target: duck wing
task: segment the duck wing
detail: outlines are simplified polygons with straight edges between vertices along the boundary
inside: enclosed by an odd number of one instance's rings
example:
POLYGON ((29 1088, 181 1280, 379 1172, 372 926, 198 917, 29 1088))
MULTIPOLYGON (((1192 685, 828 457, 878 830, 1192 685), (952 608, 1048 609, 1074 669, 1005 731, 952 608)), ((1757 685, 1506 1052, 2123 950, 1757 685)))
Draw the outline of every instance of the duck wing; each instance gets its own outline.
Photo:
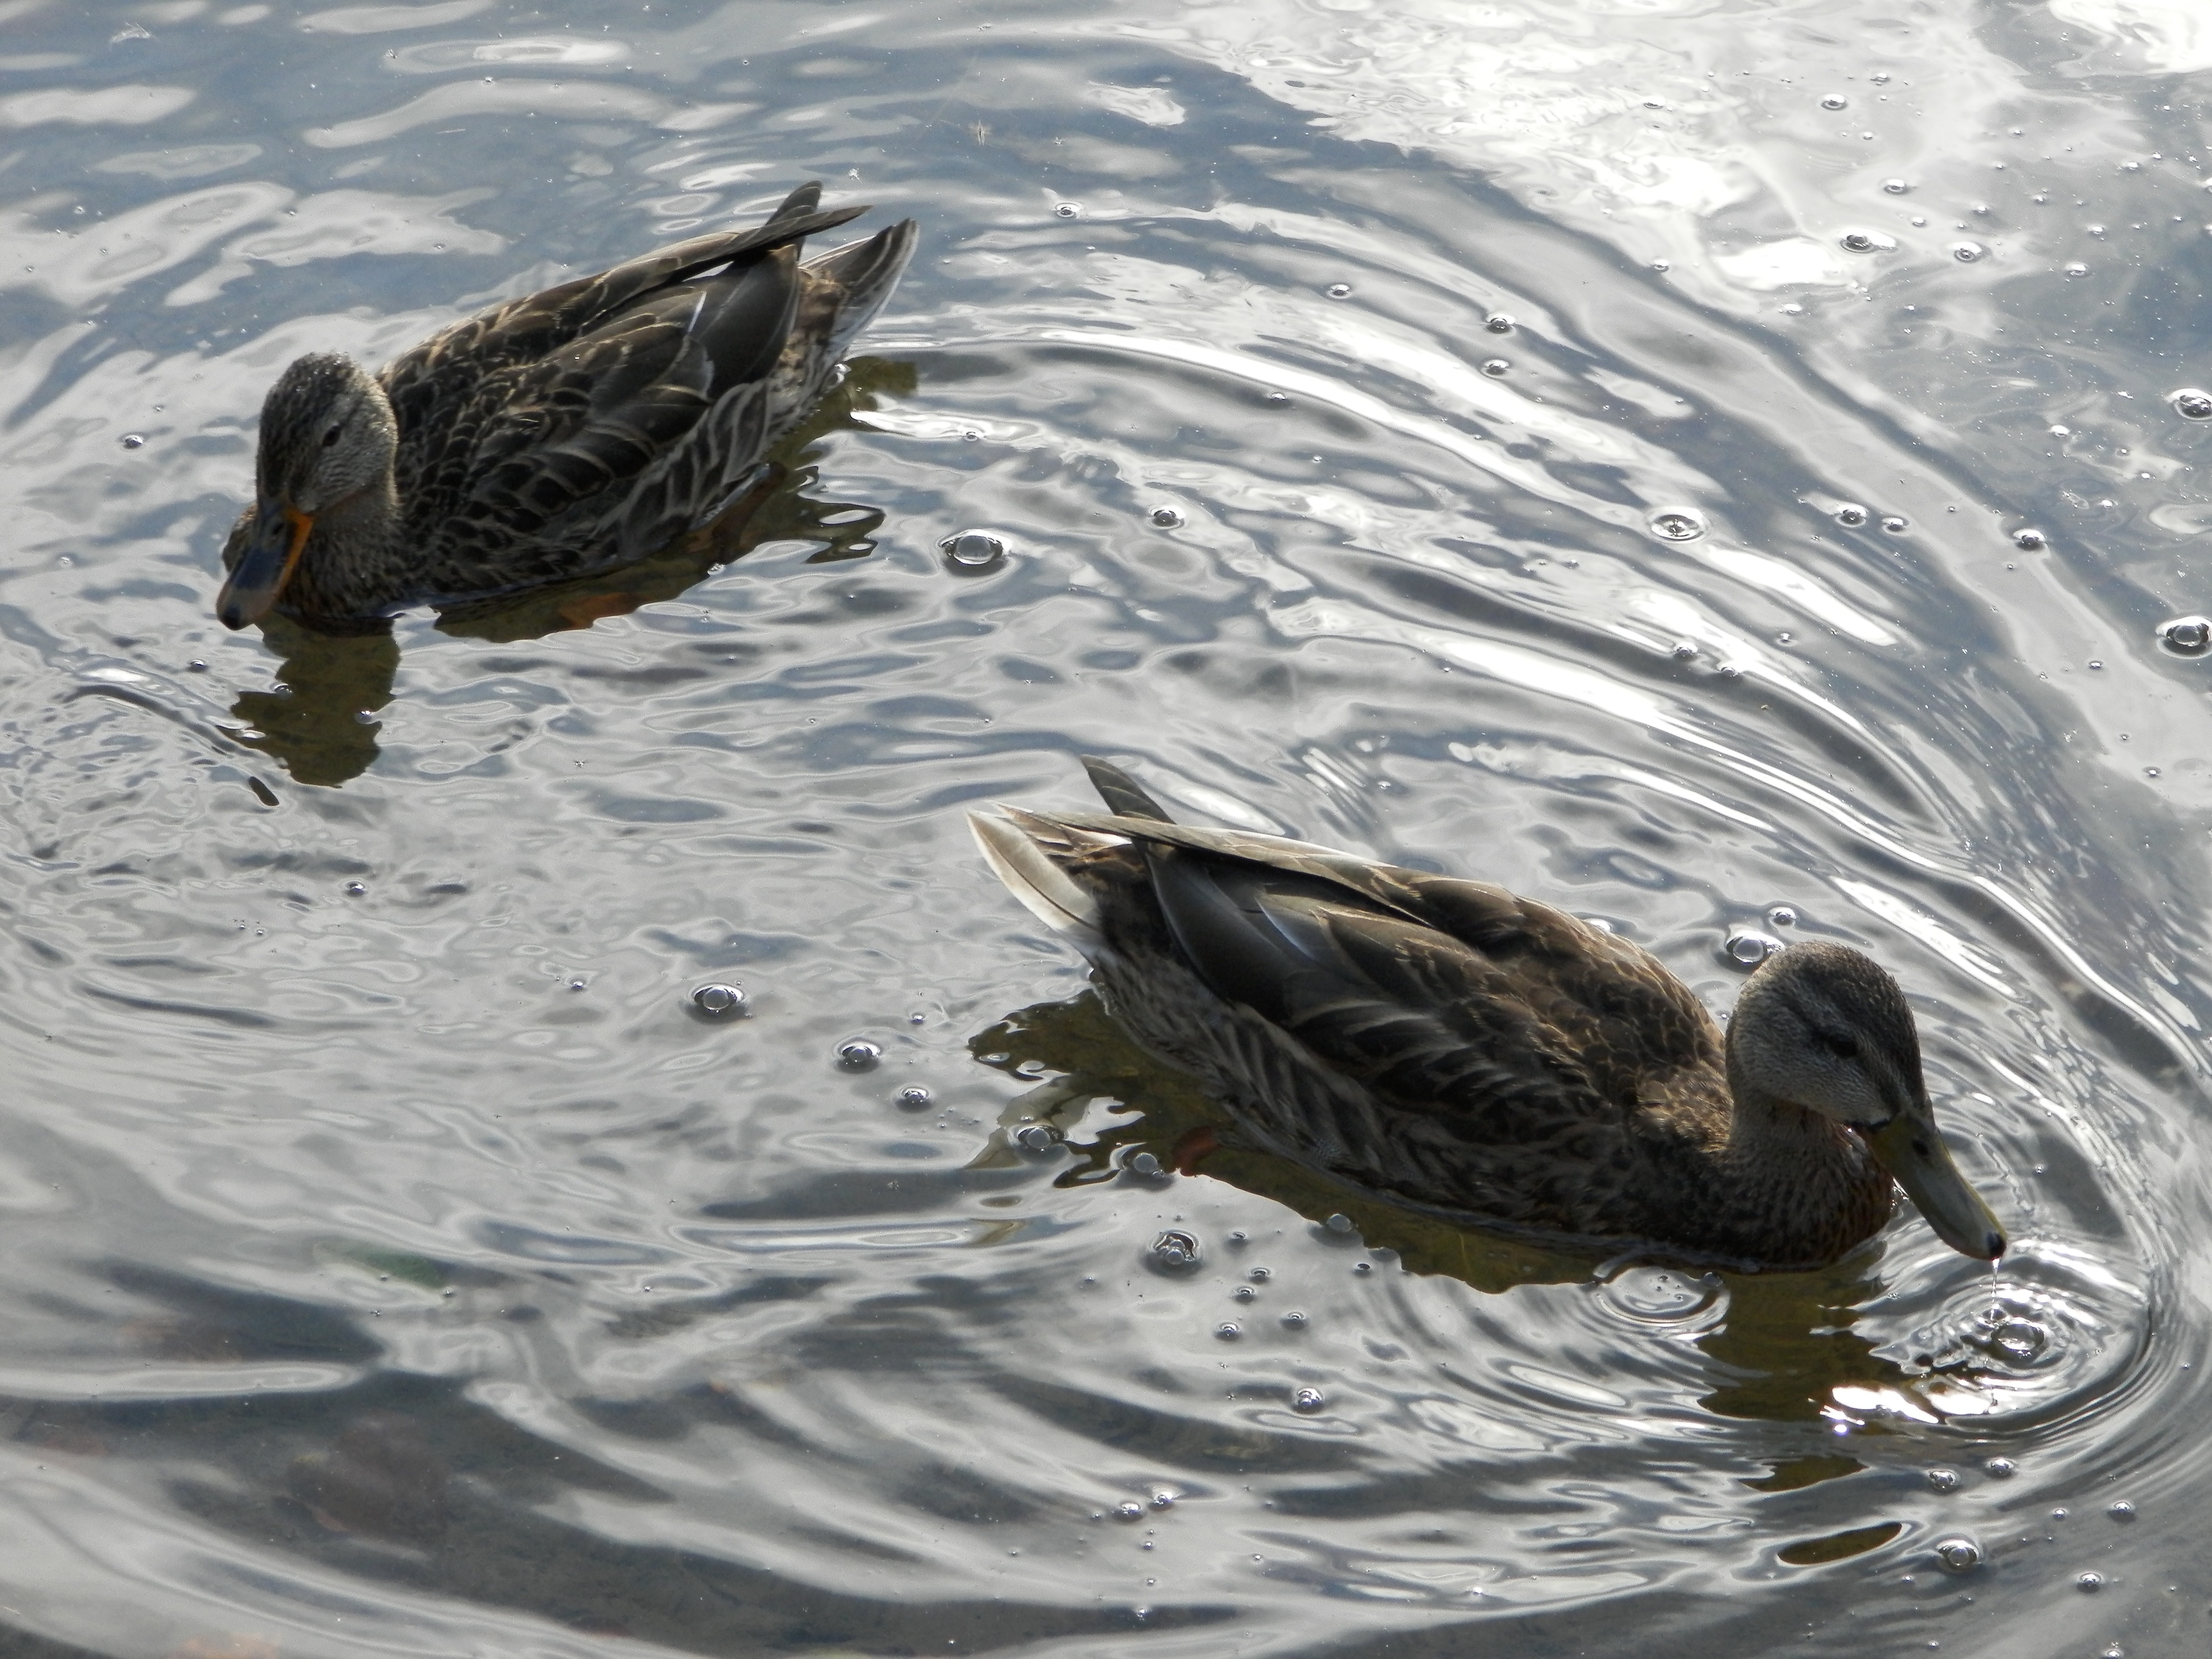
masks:
POLYGON ((1170 823, 1133 783, 1119 780, 1135 797, 1107 795, 1122 811, 1054 815, 1071 830, 1121 836, 1143 849, 1151 889, 1180 954, 1222 1000, 1249 1008, 1330 1067, 1356 1078, 1401 1109, 1438 1117, 1468 1137, 1497 1144, 1547 1139, 1573 1123, 1619 1125, 1722 1075, 1721 1034, 1703 1006, 1662 963, 1632 943, 1493 884, 1431 875, 1280 837, 1170 823))
POLYGON ((512 582, 573 573, 572 542, 605 540, 610 513, 621 514, 620 532, 604 550, 610 562, 648 554, 740 482, 720 472, 750 469, 769 440, 770 378, 785 349, 801 299, 798 245, 808 232, 843 222, 862 209, 808 211, 819 187, 808 185, 761 228, 696 240, 482 314, 429 341, 385 371, 401 428, 400 471, 413 541, 465 574, 501 554, 512 582), (703 422, 712 426, 709 468, 690 457, 679 489, 635 489, 653 469, 690 446, 703 422), (535 542, 544 569, 514 567, 514 554, 535 542))

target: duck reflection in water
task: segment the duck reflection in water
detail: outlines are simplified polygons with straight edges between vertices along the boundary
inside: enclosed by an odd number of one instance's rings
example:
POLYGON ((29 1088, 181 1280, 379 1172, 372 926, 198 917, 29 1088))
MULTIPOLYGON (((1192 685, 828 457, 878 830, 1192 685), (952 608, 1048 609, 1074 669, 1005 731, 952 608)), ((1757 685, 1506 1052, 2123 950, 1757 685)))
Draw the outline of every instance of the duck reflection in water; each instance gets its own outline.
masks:
MULTIPOLYGON (((494 641, 517 641, 584 626, 682 594, 715 570, 764 544, 797 543, 814 546, 809 563, 865 558, 884 515, 872 506, 817 498, 817 470, 806 452, 833 430, 866 428, 860 416, 876 407, 876 395, 910 396, 917 382, 913 363, 860 357, 769 459, 757 484, 708 525, 638 563, 517 594, 441 606, 439 631, 494 641)), ((238 740, 274 756, 299 783, 336 787, 364 772, 378 755, 376 713, 392 701, 399 655, 388 618, 377 617, 359 629, 325 633, 272 611, 262 620, 264 641, 282 656, 275 690, 242 693, 230 712, 251 729, 238 740)))

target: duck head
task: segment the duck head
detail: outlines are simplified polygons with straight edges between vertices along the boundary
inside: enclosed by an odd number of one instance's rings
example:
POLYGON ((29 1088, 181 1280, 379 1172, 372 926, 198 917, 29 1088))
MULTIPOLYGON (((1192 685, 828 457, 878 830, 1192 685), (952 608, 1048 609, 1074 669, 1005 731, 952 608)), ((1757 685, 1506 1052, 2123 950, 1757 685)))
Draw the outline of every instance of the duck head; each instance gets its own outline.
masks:
POLYGON ((397 422, 381 386, 352 360, 341 355, 318 353, 295 360, 271 387, 264 402, 258 439, 256 504, 235 558, 216 603, 218 618, 234 630, 259 620, 276 605, 301 562, 318 516, 338 510, 371 489, 389 490, 397 447, 397 422))
POLYGON ((1732 1091, 1740 1101, 1761 1097, 1811 1110, 1856 1131, 1944 1243, 1970 1257, 1994 1261, 2006 1249, 2006 1236, 1989 1207, 1958 1171, 1936 1124, 1923 1077, 1915 1022, 1902 990, 1890 975, 1862 952, 1827 941, 1809 941, 1776 953, 1753 974, 1739 999, 1728 1035, 1728 1066, 1732 1091))

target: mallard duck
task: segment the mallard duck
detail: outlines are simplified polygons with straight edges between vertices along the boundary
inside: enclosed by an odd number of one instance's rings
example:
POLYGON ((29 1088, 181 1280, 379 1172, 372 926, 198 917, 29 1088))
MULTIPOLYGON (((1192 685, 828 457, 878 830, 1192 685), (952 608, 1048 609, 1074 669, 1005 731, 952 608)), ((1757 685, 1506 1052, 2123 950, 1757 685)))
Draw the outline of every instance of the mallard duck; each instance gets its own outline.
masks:
POLYGON ((356 632, 399 608, 515 592, 641 559, 715 514, 752 483, 767 453, 821 395, 849 341, 889 297, 915 244, 910 220, 801 265, 801 241, 866 211, 859 206, 819 210, 820 185, 798 188, 762 226, 700 237, 481 313, 438 332, 372 376, 345 356, 316 353, 292 362, 265 396, 258 438, 257 500, 229 536, 217 617, 235 629, 276 611, 319 631, 356 632))
POLYGON ((1992 1212, 1959 1173, 1934 1122, 1911 1008, 1895 979, 1859 951, 1822 940, 1796 944, 1770 957, 1745 983, 1726 1036, 1687 988, 1645 950, 1611 933, 1498 886, 1401 868, 1275 836, 1176 825, 1127 774, 1095 758, 1084 763, 1109 811, 970 815, 984 857, 1015 896, 1085 955, 1107 1006, 1145 1049, 1200 1079, 1228 1108, 1238 1133, 1262 1148, 1382 1196, 1450 1218, 1607 1249, 1656 1246, 1684 1258, 1765 1270, 1816 1267, 1835 1261, 1884 1225, 1899 1183, 1943 1242, 1974 1259, 1996 1259, 2007 1241, 1992 1212))

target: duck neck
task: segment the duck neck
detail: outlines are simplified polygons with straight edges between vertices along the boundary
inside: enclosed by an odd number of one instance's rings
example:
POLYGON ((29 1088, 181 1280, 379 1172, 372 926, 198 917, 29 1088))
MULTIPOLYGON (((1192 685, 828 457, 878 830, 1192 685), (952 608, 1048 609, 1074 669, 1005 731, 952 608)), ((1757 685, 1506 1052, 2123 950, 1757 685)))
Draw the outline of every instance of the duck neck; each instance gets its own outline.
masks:
POLYGON ((316 516, 313 534, 289 599, 295 610, 310 616, 339 618, 373 615, 393 597, 398 571, 394 555, 400 519, 400 501, 392 470, 388 465, 380 479, 329 506, 316 516))
POLYGON ((1844 1126, 1760 1087, 1739 1063, 1731 1044, 1727 1069, 1733 1105, 1726 1161, 1747 1201, 1760 1212, 1756 1224, 1771 1259, 1831 1260, 1879 1229, 1893 1204, 1892 1185, 1860 1139, 1844 1126))

